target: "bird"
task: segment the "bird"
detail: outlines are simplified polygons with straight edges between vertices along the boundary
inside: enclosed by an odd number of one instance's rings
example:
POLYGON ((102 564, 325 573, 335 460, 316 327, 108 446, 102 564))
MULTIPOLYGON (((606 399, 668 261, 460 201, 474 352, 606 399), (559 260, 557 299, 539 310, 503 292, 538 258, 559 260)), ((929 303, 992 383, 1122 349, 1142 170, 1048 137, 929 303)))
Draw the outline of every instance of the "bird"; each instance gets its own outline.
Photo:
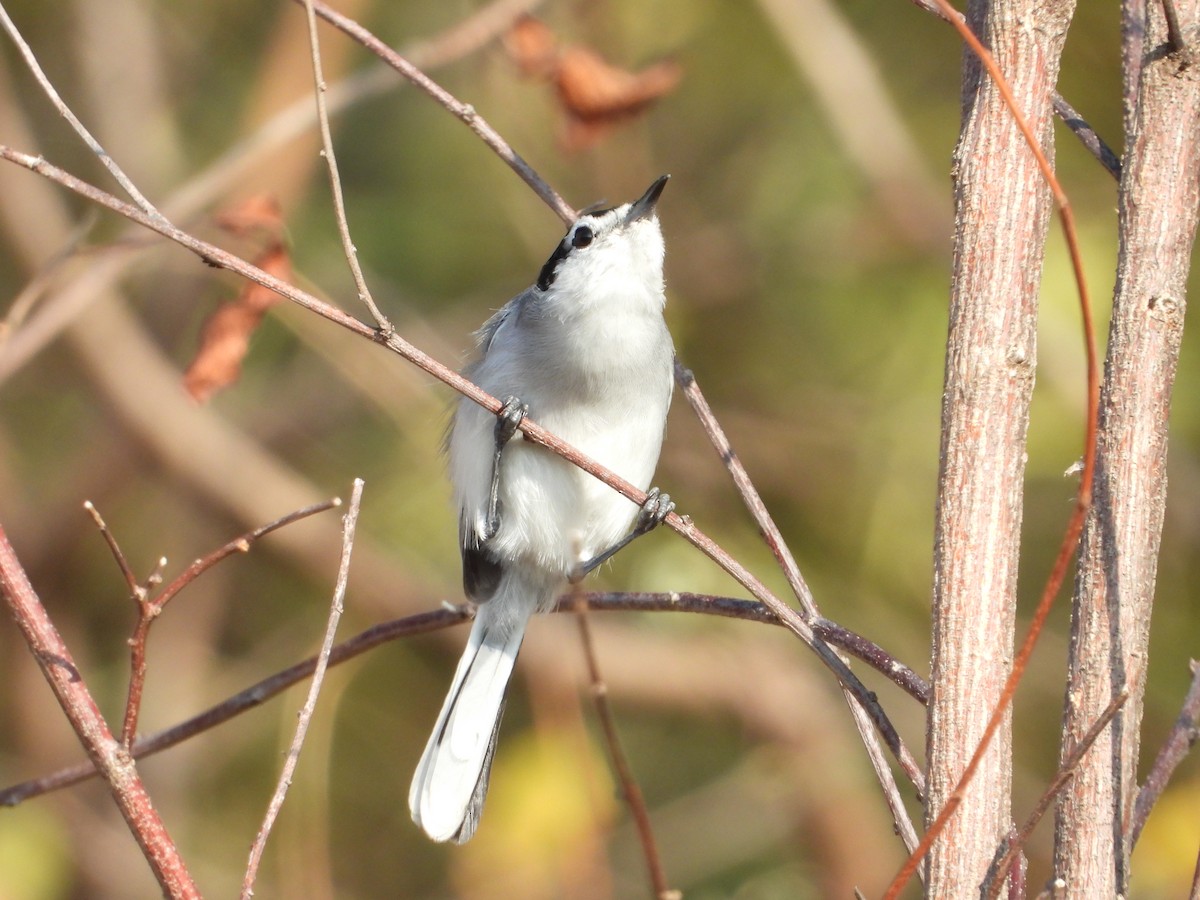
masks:
POLYGON ((585 209, 570 226, 532 284, 496 312, 476 334, 477 357, 462 374, 504 402, 496 414, 465 398, 458 401, 447 436, 448 470, 458 514, 464 592, 476 609, 467 644, 411 784, 408 802, 413 821, 434 841, 464 843, 476 832, 488 786, 505 695, 528 622, 535 612, 549 610, 562 589, 592 571, 633 539, 659 525, 675 509, 669 495, 650 487, 660 454, 673 387, 674 346, 664 318, 664 242, 656 208, 669 176, 664 174, 636 200, 608 209, 585 209), (641 507, 555 453, 523 439, 519 426, 526 416, 648 494, 641 507))

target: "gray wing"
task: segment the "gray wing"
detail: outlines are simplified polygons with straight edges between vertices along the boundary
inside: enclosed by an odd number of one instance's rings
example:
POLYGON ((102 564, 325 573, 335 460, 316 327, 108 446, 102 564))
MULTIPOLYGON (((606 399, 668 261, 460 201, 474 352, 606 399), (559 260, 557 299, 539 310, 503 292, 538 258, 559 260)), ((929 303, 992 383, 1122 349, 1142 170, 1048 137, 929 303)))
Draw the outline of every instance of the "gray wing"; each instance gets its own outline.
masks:
MULTIPOLYGON (((501 561, 483 546, 479 544, 477 536, 464 520, 460 520, 459 535, 462 560, 464 593, 475 603, 483 603, 490 599, 498 587, 502 573, 501 561)), ((513 326, 519 319, 524 309, 533 301, 534 289, 531 287, 515 297, 490 317, 475 334, 480 357, 464 370, 464 375, 473 380, 475 372, 485 359, 497 336, 506 325, 513 326)))

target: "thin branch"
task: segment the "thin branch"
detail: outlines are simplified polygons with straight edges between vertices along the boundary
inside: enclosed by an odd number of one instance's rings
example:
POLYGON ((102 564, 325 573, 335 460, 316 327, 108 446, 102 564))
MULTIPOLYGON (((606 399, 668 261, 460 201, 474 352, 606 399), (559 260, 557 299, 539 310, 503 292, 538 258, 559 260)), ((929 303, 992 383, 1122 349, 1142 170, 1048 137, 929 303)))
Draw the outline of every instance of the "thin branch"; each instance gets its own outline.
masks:
MULTIPOLYGON (((394 333, 387 337, 343 311, 275 277, 244 260, 186 232, 165 221, 159 220, 37 157, 0 145, 0 157, 26 167, 184 246, 202 258, 207 264, 234 272, 363 337, 380 343, 494 414, 500 410, 500 401, 394 333)), ((923 792, 923 773, 875 698, 831 648, 816 638, 810 625, 793 609, 773 594, 761 581, 686 518, 674 512, 664 522, 705 554, 777 615, 783 624, 805 643, 841 683, 849 687, 868 714, 910 780, 923 792)), ((522 422, 523 437, 554 452, 639 505, 645 504, 646 493, 602 466, 528 418, 522 422)))
POLYGON ((0 2, 0 23, 8 33, 24 59, 27 66, 55 108, 114 177, 124 190, 146 214, 163 220, 162 215, 138 189, 62 99, 41 67, 31 49, 9 16, 4 6, 0 2))
POLYGON ((682 896, 681 892, 671 889, 665 873, 642 792, 622 747, 608 701, 607 688, 600 671, 588 618, 588 601, 576 584, 571 599, 574 607, 590 683, 590 688, 597 715, 600 722, 608 752, 638 833, 646 863, 654 897, 658 900, 679 900, 682 896))
POLYGON ((1035 828, 1069 780, 1073 778, 1080 763, 1104 730, 1109 725, 1130 695, 1124 691, 1116 696, 1061 764, 1057 772, 1021 828, 998 848, 997 856, 982 883, 981 892, 988 900, 995 900, 1002 889, 1011 867, 1035 828))
POLYGON ((339 507, 342 502, 340 498, 333 498, 298 509, 250 531, 230 541, 201 559, 196 560, 167 586, 153 601, 160 611, 181 591, 201 575, 226 558, 236 553, 246 553, 256 541, 273 532, 308 517, 339 507))
MULTIPOLYGON (((205 572, 234 553, 247 552, 255 541, 269 533, 299 520, 341 505, 341 499, 334 498, 296 511, 238 537, 204 557, 193 562, 163 590, 152 598, 147 598, 147 589, 135 586, 133 595, 138 607, 138 620, 130 641, 130 679, 121 737, 123 746, 129 749, 134 743, 147 670, 146 650, 150 629, 167 604, 181 591, 205 572)), ((159 565, 166 564, 164 558, 159 565)))
POLYGON ((316 704, 334 645, 334 640, 343 610, 343 603, 349 576, 349 568, 363 488, 363 481, 355 478, 349 507, 343 521, 343 542, 341 558, 325 632, 320 652, 316 657, 312 679, 306 700, 299 714, 296 730, 275 790, 250 854, 240 896, 245 900, 252 896, 254 883, 265 846, 288 791, 316 704))
POLYGON ((369 50, 444 107, 480 137, 567 225, 575 220, 577 214, 490 125, 468 104, 461 102, 414 65, 358 23, 340 14, 319 0, 294 0, 299 3, 311 2, 318 15, 369 50))
POLYGON ((1161 0, 1167 27, 1168 40, 1174 53, 1184 56, 1187 54, 1188 46, 1181 27, 1178 12, 1174 0, 1161 0))
POLYGON ((327 165, 336 222, 344 253, 352 274, 360 301, 366 305, 380 330, 387 335, 394 330, 390 321, 376 304, 366 283, 357 254, 357 250, 350 235, 341 181, 333 145, 328 115, 326 97, 327 87, 323 75, 316 21, 312 0, 304 0, 314 81, 314 90, 319 128, 323 149, 322 153, 327 165))
MULTIPOLYGON (((136 740, 129 752, 136 760, 164 751, 261 705, 314 673, 318 658, 314 656, 266 678, 200 713, 174 726, 136 740)), ((437 610, 379 624, 336 646, 330 654, 329 665, 335 666, 392 640, 439 630, 470 620, 474 613, 466 606, 437 610)), ((98 773, 92 764, 86 763, 61 769, 49 775, 29 780, 0 791, 0 806, 15 806, 27 800, 95 777, 98 773)))
MULTIPOLYGON (((730 475, 747 509, 754 519, 764 540, 779 564, 807 619, 824 639, 832 639, 818 628, 819 614, 815 600, 790 549, 698 385, 693 372, 675 359, 675 379, 730 475)), ((843 687, 856 729, 860 734, 897 830, 907 850, 912 853, 920 843, 890 767, 880 747, 868 713, 854 698, 850 689, 843 687)), ((924 703, 928 702, 928 687, 910 670, 873 645, 869 648, 851 638, 848 633, 837 632, 837 637, 845 637, 854 647, 832 640, 886 674, 924 703), (915 694, 911 689, 918 681, 922 685, 915 694)), ((924 783, 916 780, 918 794, 924 796, 924 783)))
POLYGON ((103 518, 90 500, 83 503, 84 509, 90 515, 108 546, 125 580, 131 596, 136 598, 141 587, 127 560, 103 518))
MULTIPOLYGON (((1056 114, 1113 178, 1119 182, 1121 174, 1121 159, 1104 141, 1100 136, 1063 96, 1056 91, 1053 95, 1053 109, 1056 114)), ((946 4, 939 3, 938 0, 910 0, 914 5, 961 30, 959 26, 965 22, 963 14, 946 4)))
POLYGON ((801 573, 795 558, 727 437, 701 390, 692 371, 675 358, 675 379, 685 397, 728 471, 747 509, 754 519, 768 547, 779 564, 790 587, 808 616, 815 617, 819 614, 813 595, 801 573))
POLYGON ((1190 663, 1192 680, 1178 716, 1167 739, 1160 750, 1139 792, 1134 805, 1132 820, 1129 825, 1129 842, 1131 849, 1136 845, 1148 817, 1177 767, 1200 737, 1200 662, 1193 659, 1190 663))
POLYGON ((0 590, 42 672, 88 755, 94 769, 104 777, 122 814, 148 862, 165 896, 172 898, 199 898, 199 893, 147 792, 129 754, 114 737, 98 708, 69 651, 31 585, 0 525, 0 590))
MULTIPOLYGON (((315 672, 316 657, 311 657, 270 676, 179 724, 136 740, 129 752, 136 759, 159 753, 258 706, 315 672)), ((753 601, 693 594, 589 593, 584 596, 593 612, 639 611, 702 614, 775 625, 782 624, 763 604, 753 601)), ((375 625, 334 647, 330 655, 329 666, 336 666, 390 641, 444 629, 471 620, 474 609, 464 605, 444 608, 375 625)), ((62 769, 48 775, 20 783, 0 791, 0 807, 14 806, 34 797, 75 784, 97 775, 93 765, 87 763, 62 769)), ((570 612, 575 608, 569 598, 563 598, 555 608, 555 612, 570 612)), ((834 629, 823 635, 831 639, 834 629)))
POLYGON ((932 844, 961 803, 965 792, 1002 721, 1064 580, 1092 502, 1092 486, 1095 470, 1100 388, 1100 370, 1090 294, 1088 290, 1071 206, 1048 160, 994 58, 947 0, 934 0, 980 61, 998 90, 1031 151, 1058 207, 1076 281, 1083 323, 1086 352, 1087 402, 1083 463, 1075 504, 1051 571, 1025 638, 1013 661, 1010 673, 977 747, 949 797, 926 831, 920 845, 901 869, 884 896, 886 900, 894 900, 920 864, 932 844))
POLYGON ((1108 173, 1119 182, 1121 175, 1122 161, 1112 149, 1108 146, 1094 129, 1064 97, 1056 93, 1054 97, 1054 110, 1066 127, 1072 131, 1083 145, 1101 164, 1108 173))
POLYGON ((815 632, 828 642, 841 648, 878 671, 923 705, 928 705, 930 689, 928 682, 873 641, 836 623, 819 616, 812 623, 815 632))

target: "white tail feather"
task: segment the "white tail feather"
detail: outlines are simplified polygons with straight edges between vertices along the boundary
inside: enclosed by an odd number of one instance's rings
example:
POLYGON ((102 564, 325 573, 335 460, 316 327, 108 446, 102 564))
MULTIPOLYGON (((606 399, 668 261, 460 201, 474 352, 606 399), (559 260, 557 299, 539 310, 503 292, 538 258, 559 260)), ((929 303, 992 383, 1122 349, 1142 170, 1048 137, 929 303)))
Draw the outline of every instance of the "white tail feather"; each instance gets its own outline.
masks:
POLYGON ((408 795, 411 817, 434 841, 466 842, 475 831, 486 791, 504 699, 529 616, 537 604, 536 598, 519 605, 528 608, 513 615, 512 604, 495 603, 505 598, 498 596, 478 610, 471 633, 435 727, 418 766, 408 795))

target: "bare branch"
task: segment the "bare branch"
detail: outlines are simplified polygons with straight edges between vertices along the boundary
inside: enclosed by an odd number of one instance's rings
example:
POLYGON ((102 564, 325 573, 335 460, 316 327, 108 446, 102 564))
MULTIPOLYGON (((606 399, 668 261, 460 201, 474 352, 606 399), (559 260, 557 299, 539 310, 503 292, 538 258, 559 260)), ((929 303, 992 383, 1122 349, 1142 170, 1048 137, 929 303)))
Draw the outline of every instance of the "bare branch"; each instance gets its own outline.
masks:
POLYGON ((895 898, 953 817, 981 765, 987 776, 975 792, 986 799, 952 822, 953 833, 931 857, 928 890, 956 896, 978 884, 995 840, 1008 831, 1009 758, 1003 748, 988 756, 989 745, 1007 722, 1012 698, 1063 581, 1090 504, 1100 377, 1091 306, 1071 206, 1040 143, 1052 140, 1048 104, 1073 6, 1051 8, 1009 3, 987 8, 988 41, 1009 61, 1035 49, 1044 64, 1013 71, 1022 96, 1020 103, 993 55, 946 0, 934 0, 979 61, 964 73, 969 103, 960 140, 957 196, 961 219, 956 243, 955 282, 947 359, 935 561, 933 681, 940 685, 930 709, 928 827, 919 847, 897 875, 885 896, 895 898), (1087 405, 1083 474, 1073 511, 1029 630, 1010 667, 1005 653, 980 653, 981 640, 1010 642, 1015 619, 1015 598, 1025 440, 1032 386, 1035 311, 1048 211, 1022 148, 1011 146, 1010 123, 1021 134, 1058 208, 1078 288, 1087 358, 1087 405), (978 710, 992 709, 981 730, 978 710), (1047 17, 1041 26, 1031 27, 1036 16, 1047 17), (971 623, 986 625, 986 638, 971 623))
POLYGON ((760 530, 764 540, 779 564, 790 586, 807 616, 816 617, 819 613, 812 593, 801 573, 795 558, 770 514, 702 392, 693 373, 675 358, 675 379, 730 475, 746 507, 760 530))
POLYGON ((332 651, 337 627, 343 611, 343 603, 349 575, 349 568, 355 533, 362 497, 363 481, 355 478, 349 507, 343 521, 343 542, 341 558, 322 646, 316 658, 312 679, 306 700, 299 714, 296 731, 274 793, 251 851, 242 887, 241 897, 246 900, 252 896, 259 864, 272 828, 287 794, 317 701, 332 651))
POLYGON ((96 770, 105 778, 120 810, 166 896, 173 898, 199 898, 200 894, 141 781, 130 755, 114 737, 97 706, 69 651, 36 594, 7 539, 4 529, 0 525, 0 590, 37 662, 96 770))
MULTIPOLYGON (((129 642, 131 663, 130 679, 121 736, 122 744, 127 749, 132 747, 135 738, 147 670, 146 651, 150 628, 168 603, 181 591, 205 572, 234 553, 247 552, 255 541, 275 530, 302 519, 340 505, 341 499, 335 498, 293 512, 238 537, 204 557, 195 561, 158 594, 152 598, 147 597, 148 590, 135 585, 133 595, 138 607, 138 621, 129 642)), ((155 576, 151 576, 150 585, 155 583, 155 576)), ((159 565, 166 564, 164 558, 159 565)))
MULTIPOLYGON (((747 509, 754 519, 764 540, 779 564, 803 611, 803 615, 824 639, 832 639, 819 628, 817 605, 793 555, 703 394, 692 372, 675 359, 675 379, 730 475, 747 509)), ((843 686, 844 694, 891 813, 897 831, 909 852, 913 852, 919 843, 916 831, 900 793, 890 766, 880 747, 867 710, 859 704, 848 687, 843 686)), ((903 671, 920 682, 916 675, 880 650, 878 654, 844 635, 855 649, 836 640, 832 640, 893 678, 891 671, 903 671)), ((914 686, 913 680, 904 675, 893 679, 907 690, 914 686)), ((922 684, 918 698, 927 703, 928 688, 922 684)), ((920 795, 925 793, 923 779, 914 782, 920 795)))
MULTIPOLYGON (((136 740, 130 750, 136 760, 163 751, 258 706, 315 672, 316 657, 312 657, 264 679, 237 694, 174 726, 136 740)), ((758 602, 696 594, 590 593, 584 595, 590 610, 597 612, 637 611, 705 614, 775 625, 782 624, 764 605, 758 602)), ((468 621, 473 617, 473 608, 464 605, 444 608, 375 625, 334 647, 330 655, 329 666, 336 666, 390 641, 440 630, 468 621)), ((0 807, 17 805, 26 800, 79 782, 97 775, 92 764, 81 764, 0 790, 0 807)), ((829 622, 815 626, 831 642, 839 633, 851 634, 829 622)), ((574 608, 571 598, 562 598, 555 608, 555 612, 571 612, 574 608)))
POLYGON ((576 583, 570 599, 574 607, 590 683, 590 690, 603 733, 608 753, 636 827, 646 861, 653 894, 657 900, 679 900, 683 895, 678 891, 671 889, 663 867, 644 798, 623 749, 608 702, 607 687, 600 672, 588 619, 588 600, 576 583))
MULTIPOLYGON (((316 121, 315 105, 306 97, 283 108, 249 136, 234 145, 170 196, 163 204, 167 216, 179 222, 194 216, 256 165, 310 128, 316 121)), ((0 326, 0 382, 24 365, 76 318, 83 308, 104 293, 104 288, 112 284, 138 255, 126 252, 118 259, 110 256, 106 265, 89 267, 85 285, 78 278, 56 293, 55 300, 8 341, 4 326, 0 326)), ((413 45, 404 55, 421 68, 443 66, 474 52, 501 33, 518 15, 544 0, 496 0, 441 33, 413 45)), ((385 68, 374 68, 348 77, 330 86, 327 105, 333 115, 396 87, 399 82, 395 72, 385 68)), ((128 247, 135 242, 127 239, 119 243, 128 247)))
POLYGON ((1186 57, 1188 50, 1188 45, 1181 26, 1175 0, 1161 0, 1166 23, 1167 39, 1174 53, 1186 57))
POLYGON ((1115 179, 1120 180, 1122 162, 1113 149, 1108 146, 1094 129, 1070 103, 1058 93, 1054 95, 1054 111, 1059 118, 1076 136, 1085 147, 1115 179))
MULTIPOLYGON (((1053 92, 1053 108, 1055 113, 1076 136, 1084 146, 1114 178, 1119 180, 1121 173, 1121 162, 1119 157, 1061 94, 1053 92)), ((935 0, 910 0, 919 8, 951 24, 957 25, 965 21, 962 14, 947 5, 940 4, 935 0)))
POLYGON ((314 80, 314 90, 320 134, 331 187, 335 218, 344 253, 357 289, 359 298, 367 307, 379 328, 385 335, 394 330, 390 321, 376 304, 366 283, 349 230, 341 181, 333 145, 326 102, 327 88, 322 70, 313 0, 304 0, 314 80))
POLYGON ((295 0, 299 3, 311 2, 318 15, 369 50, 444 107, 465 124, 478 136, 567 224, 575 220, 576 212, 532 168, 475 110, 473 106, 461 102, 406 59, 358 23, 340 14, 319 0, 295 0))
POLYGON ((1133 815, 1129 827, 1129 845, 1135 847, 1147 819, 1176 768, 1200 737, 1200 662, 1193 659, 1190 663, 1192 680, 1182 705, 1182 709, 1155 760, 1139 792, 1133 808, 1133 815))
POLYGON ((1011 867, 1035 828, 1068 781, 1073 778, 1079 764, 1103 731, 1110 723, 1129 696, 1127 692, 1122 692, 1114 699, 1061 764, 1055 776, 1047 787, 1020 830, 1011 835, 998 849, 996 858, 983 881, 981 892, 990 900, 998 897, 1011 867))
POLYGON ((31 49, 9 16, 7 10, 0 3, 0 23, 16 45, 31 72, 56 109, 89 148, 100 160, 126 192, 143 211, 152 217, 163 219, 162 215, 138 189, 65 103, 57 92, 41 67, 31 49))
MULTIPOLYGON (((1123 5, 1140 23, 1123 28, 1126 91, 1133 99, 1126 111, 1126 150, 1118 203, 1118 258, 1108 339, 1095 471, 1089 475, 1096 502, 1088 516, 1076 567, 1063 721, 1063 754, 1118 692, 1128 691, 1130 698, 1064 791, 1056 812, 1054 871, 1066 882, 1065 900, 1127 894, 1130 874, 1129 824, 1134 812, 1151 623, 1167 494, 1169 418, 1184 329, 1187 289, 1200 211, 1200 143, 1200 82, 1191 69, 1181 76, 1182 60, 1165 50, 1169 37, 1161 3, 1148 2, 1140 12, 1123 5)), ((1200 2, 1177 3, 1181 20, 1191 29, 1200 15, 1200 2)))
POLYGON ((137 598, 140 587, 136 577, 128 563, 115 538, 102 517, 91 501, 85 501, 83 505, 85 510, 89 513, 107 544, 121 572, 131 596, 137 598))

